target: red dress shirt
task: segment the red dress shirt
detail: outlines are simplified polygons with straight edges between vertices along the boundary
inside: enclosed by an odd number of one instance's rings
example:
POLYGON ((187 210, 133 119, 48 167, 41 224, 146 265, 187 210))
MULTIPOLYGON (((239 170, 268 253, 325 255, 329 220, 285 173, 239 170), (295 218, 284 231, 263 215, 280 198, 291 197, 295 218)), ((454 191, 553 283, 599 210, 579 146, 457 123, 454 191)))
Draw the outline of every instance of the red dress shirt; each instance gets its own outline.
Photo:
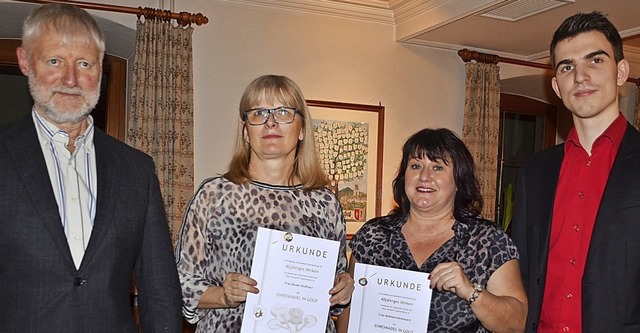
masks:
POLYGON ((564 146, 565 153, 560 172, 554 204, 545 287, 538 333, 557 332, 582 332, 582 279, 595 219, 608 177, 627 125, 626 118, 622 114, 594 141, 590 157, 580 143, 574 127, 570 132, 564 146))

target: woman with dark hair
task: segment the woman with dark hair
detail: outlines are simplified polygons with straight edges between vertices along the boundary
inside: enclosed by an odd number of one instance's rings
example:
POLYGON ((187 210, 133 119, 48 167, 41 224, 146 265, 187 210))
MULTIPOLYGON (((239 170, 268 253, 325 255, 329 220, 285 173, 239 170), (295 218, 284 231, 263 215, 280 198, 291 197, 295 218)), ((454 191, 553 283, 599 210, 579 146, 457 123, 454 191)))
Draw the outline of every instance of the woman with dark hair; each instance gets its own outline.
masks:
MULTIPOLYGON (((397 206, 389 215, 372 219, 363 225, 350 242, 352 252, 349 270, 352 276, 356 262, 372 265, 430 273, 430 286, 433 290, 428 328, 428 332, 523 332, 526 315, 526 299, 519 270, 517 250, 509 237, 493 223, 481 217, 482 199, 474 172, 474 164, 472 156, 462 141, 449 129, 423 129, 412 136, 404 143, 402 160, 393 183, 393 192, 397 206)), ((344 311, 339 320, 339 332, 345 332, 349 311, 344 311)))
MULTIPOLYGON (((340 246, 333 289, 327 291, 332 314, 337 315, 350 301, 354 283, 347 271, 345 221, 338 199, 326 186, 328 182, 316 153, 311 116, 301 90, 292 80, 285 76, 265 75, 252 81, 245 90, 240 102, 235 150, 226 175, 205 179, 192 199, 186 212, 176 250, 178 270, 183 294, 183 315, 190 323, 198 323, 196 332, 219 333, 231 333, 240 332, 247 293, 258 293, 257 283, 250 275, 258 227, 262 227, 338 241, 340 246)), ((328 315, 325 332, 335 333, 334 322, 328 315)))

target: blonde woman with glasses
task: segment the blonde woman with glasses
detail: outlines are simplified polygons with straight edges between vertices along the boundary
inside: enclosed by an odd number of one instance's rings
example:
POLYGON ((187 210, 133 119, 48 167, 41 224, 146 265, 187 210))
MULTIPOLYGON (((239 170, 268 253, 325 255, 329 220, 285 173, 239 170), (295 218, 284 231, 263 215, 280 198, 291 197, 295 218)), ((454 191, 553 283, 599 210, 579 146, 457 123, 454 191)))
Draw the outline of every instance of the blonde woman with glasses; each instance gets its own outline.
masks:
MULTIPOLYGON (((321 168, 314 144, 312 121, 302 92, 292 80, 284 76, 266 75, 254 80, 246 89, 240 101, 238 134, 236 148, 227 173, 204 181, 192 199, 185 216, 176 251, 184 301, 183 314, 190 323, 197 323, 197 332, 211 332, 230 333, 240 331, 247 293, 260 293, 256 286, 257 282, 249 276, 258 226, 341 242, 334 287, 326 292, 330 293, 331 314, 338 314, 350 301, 354 282, 347 272, 345 220, 336 196, 326 188, 327 178, 321 168)), ((335 332, 333 320, 326 318, 326 332, 335 332)))

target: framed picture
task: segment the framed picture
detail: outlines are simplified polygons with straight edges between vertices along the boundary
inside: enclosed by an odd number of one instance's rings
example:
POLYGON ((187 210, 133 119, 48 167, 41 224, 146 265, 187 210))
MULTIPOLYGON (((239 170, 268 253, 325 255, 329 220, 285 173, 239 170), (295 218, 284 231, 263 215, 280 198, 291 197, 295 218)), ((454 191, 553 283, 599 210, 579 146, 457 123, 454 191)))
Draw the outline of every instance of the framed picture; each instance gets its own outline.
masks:
POLYGON ((349 239, 366 221, 381 214, 383 137, 384 125, 384 106, 369 105, 313 100, 306 100, 313 120, 314 135, 321 162, 331 182, 330 187, 339 199, 347 222, 347 234, 349 239))

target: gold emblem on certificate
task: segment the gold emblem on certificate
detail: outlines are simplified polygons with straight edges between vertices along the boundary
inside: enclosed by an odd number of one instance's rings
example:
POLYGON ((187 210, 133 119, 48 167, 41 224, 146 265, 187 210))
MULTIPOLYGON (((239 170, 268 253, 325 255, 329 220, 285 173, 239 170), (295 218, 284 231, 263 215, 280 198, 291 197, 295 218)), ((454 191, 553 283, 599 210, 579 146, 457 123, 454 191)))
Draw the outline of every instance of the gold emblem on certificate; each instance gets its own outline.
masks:
POLYGON ((286 242, 290 242, 293 241, 293 234, 289 232, 286 232, 283 237, 286 242))
POLYGON ((367 278, 365 277, 361 277, 358 281, 358 283, 362 286, 366 286, 368 282, 367 278))

